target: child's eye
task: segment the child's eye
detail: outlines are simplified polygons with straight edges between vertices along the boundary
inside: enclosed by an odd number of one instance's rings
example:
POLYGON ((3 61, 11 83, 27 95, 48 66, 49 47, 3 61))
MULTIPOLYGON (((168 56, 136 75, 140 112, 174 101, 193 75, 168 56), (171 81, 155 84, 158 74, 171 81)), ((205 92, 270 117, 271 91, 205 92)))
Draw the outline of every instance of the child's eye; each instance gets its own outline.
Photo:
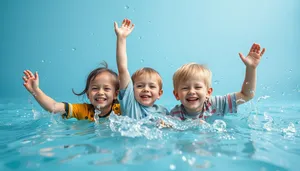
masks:
POLYGON ((137 88, 142 88, 144 86, 142 85, 137 85, 137 88))
POLYGON ((105 91, 110 91, 112 89, 110 88, 104 88, 105 91))
POLYGON ((195 88, 197 89, 201 89, 203 87, 199 86, 197 87, 195 88))
POLYGON ((150 86, 151 90, 152 89, 156 88, 156 86, 150 86))
POLYGON ((187 90, 189 88, 185 87, 182 87, 182 90, 187 90))
POLYGON ((99 88, 93 87, 92 90, 97 90, 99 88))

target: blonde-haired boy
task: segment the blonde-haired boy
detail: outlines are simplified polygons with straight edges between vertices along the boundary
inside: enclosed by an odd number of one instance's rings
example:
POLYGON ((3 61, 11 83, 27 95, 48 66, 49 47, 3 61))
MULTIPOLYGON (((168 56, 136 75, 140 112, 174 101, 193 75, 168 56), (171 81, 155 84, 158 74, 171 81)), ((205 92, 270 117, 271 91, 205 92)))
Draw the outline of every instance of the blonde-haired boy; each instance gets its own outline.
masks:
POLYGON ((224 96, 212 96, 213 89, 211 86, 212 73, 206 66, 194 63, 190 63, 186 64, 181 67, 174 73, 173 78, 173 83, 174 89, 173 93, 176 99, 180 100, 181 104, 176 106, 171 110, 170 115, 184 120, 189 118, 194 119, 200 118, 201 119, 205 119, 210 116, 215 115, 223 115, 227 113, 237 113, 237 106, 246 102, 250 100, 254 97, 256 86, 256 69, 265 51, 264 47, 261 52, 259 44, 254 43, 251 48, 249 54, 245 58, 240 52, 239 55, 241 59, 246 66, 246 72, 245 79, 240 92, 231 93, 224 96))

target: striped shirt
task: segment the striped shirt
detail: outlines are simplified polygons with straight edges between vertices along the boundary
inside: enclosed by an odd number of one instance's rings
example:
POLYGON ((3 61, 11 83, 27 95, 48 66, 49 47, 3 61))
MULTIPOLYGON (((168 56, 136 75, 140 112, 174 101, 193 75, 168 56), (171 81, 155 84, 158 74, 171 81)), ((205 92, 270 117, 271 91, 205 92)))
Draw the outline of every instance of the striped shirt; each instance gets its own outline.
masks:
POLYGON ((237 109, 236 98, 235 93, 234 93, 223 96, 212 96, 208 101, 204 102, 203 108, 202 111, 195 113, 189 113, 187 112, 182 104, 178 105, 177 105, 171 110, 170 115, 174 117, 177 117, 183 120, 190 118, 191 119, 195 119, 199 118, 205 120, 209 117, 213 115, 222 116, 227 113, 237 113, 237 109))

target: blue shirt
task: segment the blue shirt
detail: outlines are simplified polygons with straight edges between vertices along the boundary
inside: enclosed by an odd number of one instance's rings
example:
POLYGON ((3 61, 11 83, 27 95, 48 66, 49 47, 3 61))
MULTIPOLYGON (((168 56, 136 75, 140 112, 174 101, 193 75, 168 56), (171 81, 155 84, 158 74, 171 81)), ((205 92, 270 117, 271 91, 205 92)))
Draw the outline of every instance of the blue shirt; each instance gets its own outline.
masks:
POLYGON ((133 84, 131 79, 130 81, 125 89, 121 89, 119 93, 118 98, 121 107, 121 111, 122 115, 127 116, 134 119, 141 119, 148 116, 150 114, 154 114, 156 113, 165 115, 169 113, 167 109, 164 107, 159 105, 153 104, 153 106, 145 106, 141 105, 135 98, 134 95, 133 84))

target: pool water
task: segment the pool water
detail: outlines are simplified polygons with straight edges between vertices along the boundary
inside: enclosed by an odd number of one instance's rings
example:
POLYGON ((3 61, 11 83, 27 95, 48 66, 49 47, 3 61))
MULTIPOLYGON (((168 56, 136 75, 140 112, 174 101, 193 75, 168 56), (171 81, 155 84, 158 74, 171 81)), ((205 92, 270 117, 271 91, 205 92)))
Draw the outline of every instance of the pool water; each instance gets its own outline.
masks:
POLYGON ((148 118, 136 122, 125 117, 112 116, 106 120, 100 120, 98 125, 87 121, 64 120, 58 115, 52 115, 40 109, 36 103, 32 103, 33 99, 0 99, 0 114, 2 118, 0 122, 0 170, 97 170, 101 169, 122 170, 195 170, 203 169, 212 170, 258 170, 262 171, 273 170, 298 170, 300 165, 300 140, 299 136, 300 126, 300 103, 291 101, 287 103, 272 102, 260 97, 260 101, 254 101, 239 107, 239 114, 227 115, 223 118, 210 119, 208 123, 200 124, 198 120, 182 122, 154 114, 148 118), (173 128, 160 128, 155 120, 164 120, 173 124, 173 128))

